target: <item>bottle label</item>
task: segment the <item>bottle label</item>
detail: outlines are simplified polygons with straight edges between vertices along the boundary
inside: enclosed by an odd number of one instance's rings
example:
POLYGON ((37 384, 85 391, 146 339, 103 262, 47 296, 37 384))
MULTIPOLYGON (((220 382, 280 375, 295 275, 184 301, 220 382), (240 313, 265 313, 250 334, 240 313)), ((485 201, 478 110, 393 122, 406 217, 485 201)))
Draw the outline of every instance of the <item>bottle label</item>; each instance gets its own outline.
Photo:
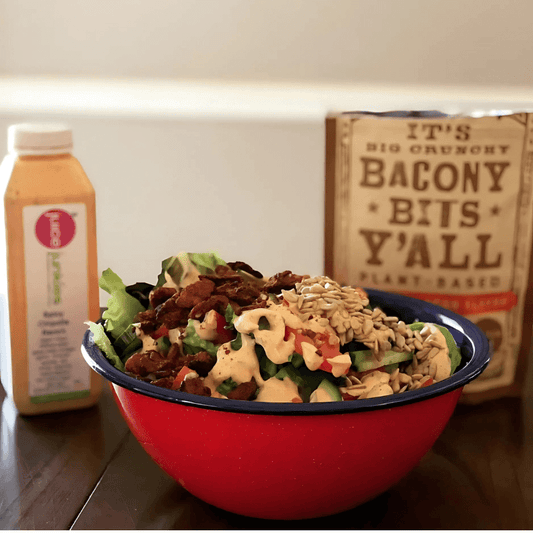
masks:
POLYGON ((88 287, 87 216, 85 203, 36 205, 23 207, 23 216, 28 332, 29 395, 33 404, 85 397, 90 395, 90 370, 81 356, 80 345, 86 327, 84 323, 88 318, 88 287))

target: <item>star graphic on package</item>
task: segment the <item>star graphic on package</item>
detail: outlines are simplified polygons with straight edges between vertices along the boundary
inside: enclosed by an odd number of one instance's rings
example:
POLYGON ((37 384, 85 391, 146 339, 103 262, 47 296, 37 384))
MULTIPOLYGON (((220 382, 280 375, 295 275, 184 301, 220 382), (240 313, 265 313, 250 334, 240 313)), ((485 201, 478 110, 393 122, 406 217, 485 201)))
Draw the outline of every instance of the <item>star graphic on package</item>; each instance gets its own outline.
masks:
POLYGON ((494 205, 494 206, 490 208, 490 215, 493 216, 497 216, 500 214, 501 210, 501 209, 498 205, 494 205))
POLYGON ((369 205, 368 203, 368 211, 372 213, 377 213, 379 208, 379 206, 377 203, 373 202, 372 201, 369 205))

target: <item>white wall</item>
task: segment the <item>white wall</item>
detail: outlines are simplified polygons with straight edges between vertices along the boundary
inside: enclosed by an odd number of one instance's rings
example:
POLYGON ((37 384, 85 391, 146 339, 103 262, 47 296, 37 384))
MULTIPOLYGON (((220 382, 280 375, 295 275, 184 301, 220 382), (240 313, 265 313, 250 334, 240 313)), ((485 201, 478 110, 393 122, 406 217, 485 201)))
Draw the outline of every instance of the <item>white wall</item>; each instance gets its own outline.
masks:
POLYGON ((99 270, 112 267, 128 282, 155 280, 162 259, 178 251, 218 250, 227 260, 245 260, 268 275, 287 267, 298 272, 321 273, 323 264, 324 118, 328 110, 434 108, 450 111, 500 106, 522 109, 533 101, 532 73, 533 41, 530 23, 533 18, 533 1, 506 2, 487 0, 90 0, 0 0, 0 156, 5 152, 7 125, 18 121, 60 119, 74 127, 75 151, 97 190, 99 270))
POLYGON ((364 82, 531 86, 531 75, 533 2, 527 0, 170 0, 0 0, 1 37, 0 71, 8 74, 191 79, 217 79, 245 81, 364 82))

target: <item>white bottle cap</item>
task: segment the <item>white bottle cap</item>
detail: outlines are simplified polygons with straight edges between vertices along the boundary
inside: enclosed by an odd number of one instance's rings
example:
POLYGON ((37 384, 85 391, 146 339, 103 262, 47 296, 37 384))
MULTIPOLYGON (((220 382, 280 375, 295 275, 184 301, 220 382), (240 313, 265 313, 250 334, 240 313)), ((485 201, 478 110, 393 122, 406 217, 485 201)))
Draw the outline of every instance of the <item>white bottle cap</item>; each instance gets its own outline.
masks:
POLYGON ((72 135, 72 131, 68 126, 61 124, 52 124, 25 123, 12 125, 8 129, 8 151, 20 155, 50 155, 71 153, 73 146, 72 135))

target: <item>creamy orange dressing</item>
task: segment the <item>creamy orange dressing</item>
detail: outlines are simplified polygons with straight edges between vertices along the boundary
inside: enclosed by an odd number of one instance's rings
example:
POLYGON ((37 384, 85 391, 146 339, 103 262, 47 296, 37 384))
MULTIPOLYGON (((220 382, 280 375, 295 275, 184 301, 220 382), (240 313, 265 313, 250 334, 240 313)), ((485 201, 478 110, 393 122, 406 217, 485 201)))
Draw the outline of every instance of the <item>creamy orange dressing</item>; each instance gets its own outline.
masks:
POLYGON ((303 354, 302 354, 305 364, 308 369, 312 371, 316 370, 320 367, 323 362, 323 357, 317 354, 317 348, 313 345, 306 342, 302 342, 301 346, 303 354))
POLYGON ((275 364, 282 364, 288 362, 290 355, 294 354, 295 346, 295 338, 292 334, 286 342, 285 339, 285 320, 275 310, 267 308, 260 308, 245 312, 235 320, 234 326, 237 331, 243 334, 253 334, 256 342, 263 347, 268 358, 275 364), (259 319, 266 318, 270 324, 268 329, 259 329, 259 319))
POLYGON ((179 328, 169 329, 169 334, 168 336, 171 344, 178 343, 181 347, 182 343, 182 332, 179 328))
POLYGON ((205 316, 203 321, 195 320, 192 321, 194 327, 197 334, 202 340, 213 341, 218 337, 217 328, 217 314, 215 310, 210 310, 205 316))
POLYGON ((156 341, 150 335, 146 334, 135 324, 135 333, 137 337, 141 340, 142 344, 142 348, 140 348, 139 352, 146 352, 152 350, 157 350, 157 345, 156 341))
POLYGON ((332 367, 331 373, 332 373, 334 377, 339 377, 343 375, 347 372, 350 367, 352 363, 349 353, 343 353, 339 355, 332 358, 328 358, 327 361, 332 367))
POLYGON ((250 381, 253 376, 260 387, 264 381, 261 377, 259 363, 254 349, 255 344, 252 338, 247 335, 241 335, 242 341, 242 347, 238 350, 233 350, 229 342, 221 345, 217 352, 217 361, 215 365, 204 380, 205 384, 213 391, 226 379, 231 378, 238 384, 250 381))
POLYGON ((260 389, 256 399, 256 401, 279 403, 291 402, 295 402, 299 403, 302 402, 300 395, 299 395, 297 386, 290 378, 286 377, 282 380, 272 377, 265 381, 260 389))
MULTIPOLYGON (((247 382, 254 376, 259 387, 257 401, 281 401, 276 399, 268 400, 262 398, 277 398, 283 388, 285 395, 288 385, 279 385, 282 381, 274 377, 264 382, 260 376, 259 366, 254 347, 255 342, 262 346, 269 360, 276 364, 286 364, 295 350, 295 337, 292 332, 285 340, 286 327, 297 330, 307 329, 320 333, 325 332, 334 336, 332 327, 319 324, 318 319, 314 319, 304 322, 286 306, 269 302, 268 307, 250 310, 239 316, 234 323, 235 329, 241 334, 243 345, 239 351, 232 351, 229 343, 221 346, 217 353, 217 362, 205 380, 205 384, 212 390, 230 377, 237 383, 247 382), (260 329, 259 322, 263 318, 268 321, 268 329, 260 329)), ((304 362, 309 370, 317 370, 324 361, 323 356, 319 355, 315 346, 309 343, 303 342, 302 347, 304 362)), ((350 355, 346 353, 327 360, 332 366, 332 374, 336 377, 343 375, 351 365, 350 355)), ((195 330, 200 334, 200 324, 195 330)))
MULTIPOLYGON (((152 350, 157 350, 157 341, 151 337, 151 335, 144 333, 139 326, 139 324, 133 324, 135 331, 136 336, 142 341, 142 346, 137 352, 146 352, 152 350)), ((182 332, 179 328, 169 329, 168 336, 169 342, 172 344, 177 343, 182 347, 182 332)))

